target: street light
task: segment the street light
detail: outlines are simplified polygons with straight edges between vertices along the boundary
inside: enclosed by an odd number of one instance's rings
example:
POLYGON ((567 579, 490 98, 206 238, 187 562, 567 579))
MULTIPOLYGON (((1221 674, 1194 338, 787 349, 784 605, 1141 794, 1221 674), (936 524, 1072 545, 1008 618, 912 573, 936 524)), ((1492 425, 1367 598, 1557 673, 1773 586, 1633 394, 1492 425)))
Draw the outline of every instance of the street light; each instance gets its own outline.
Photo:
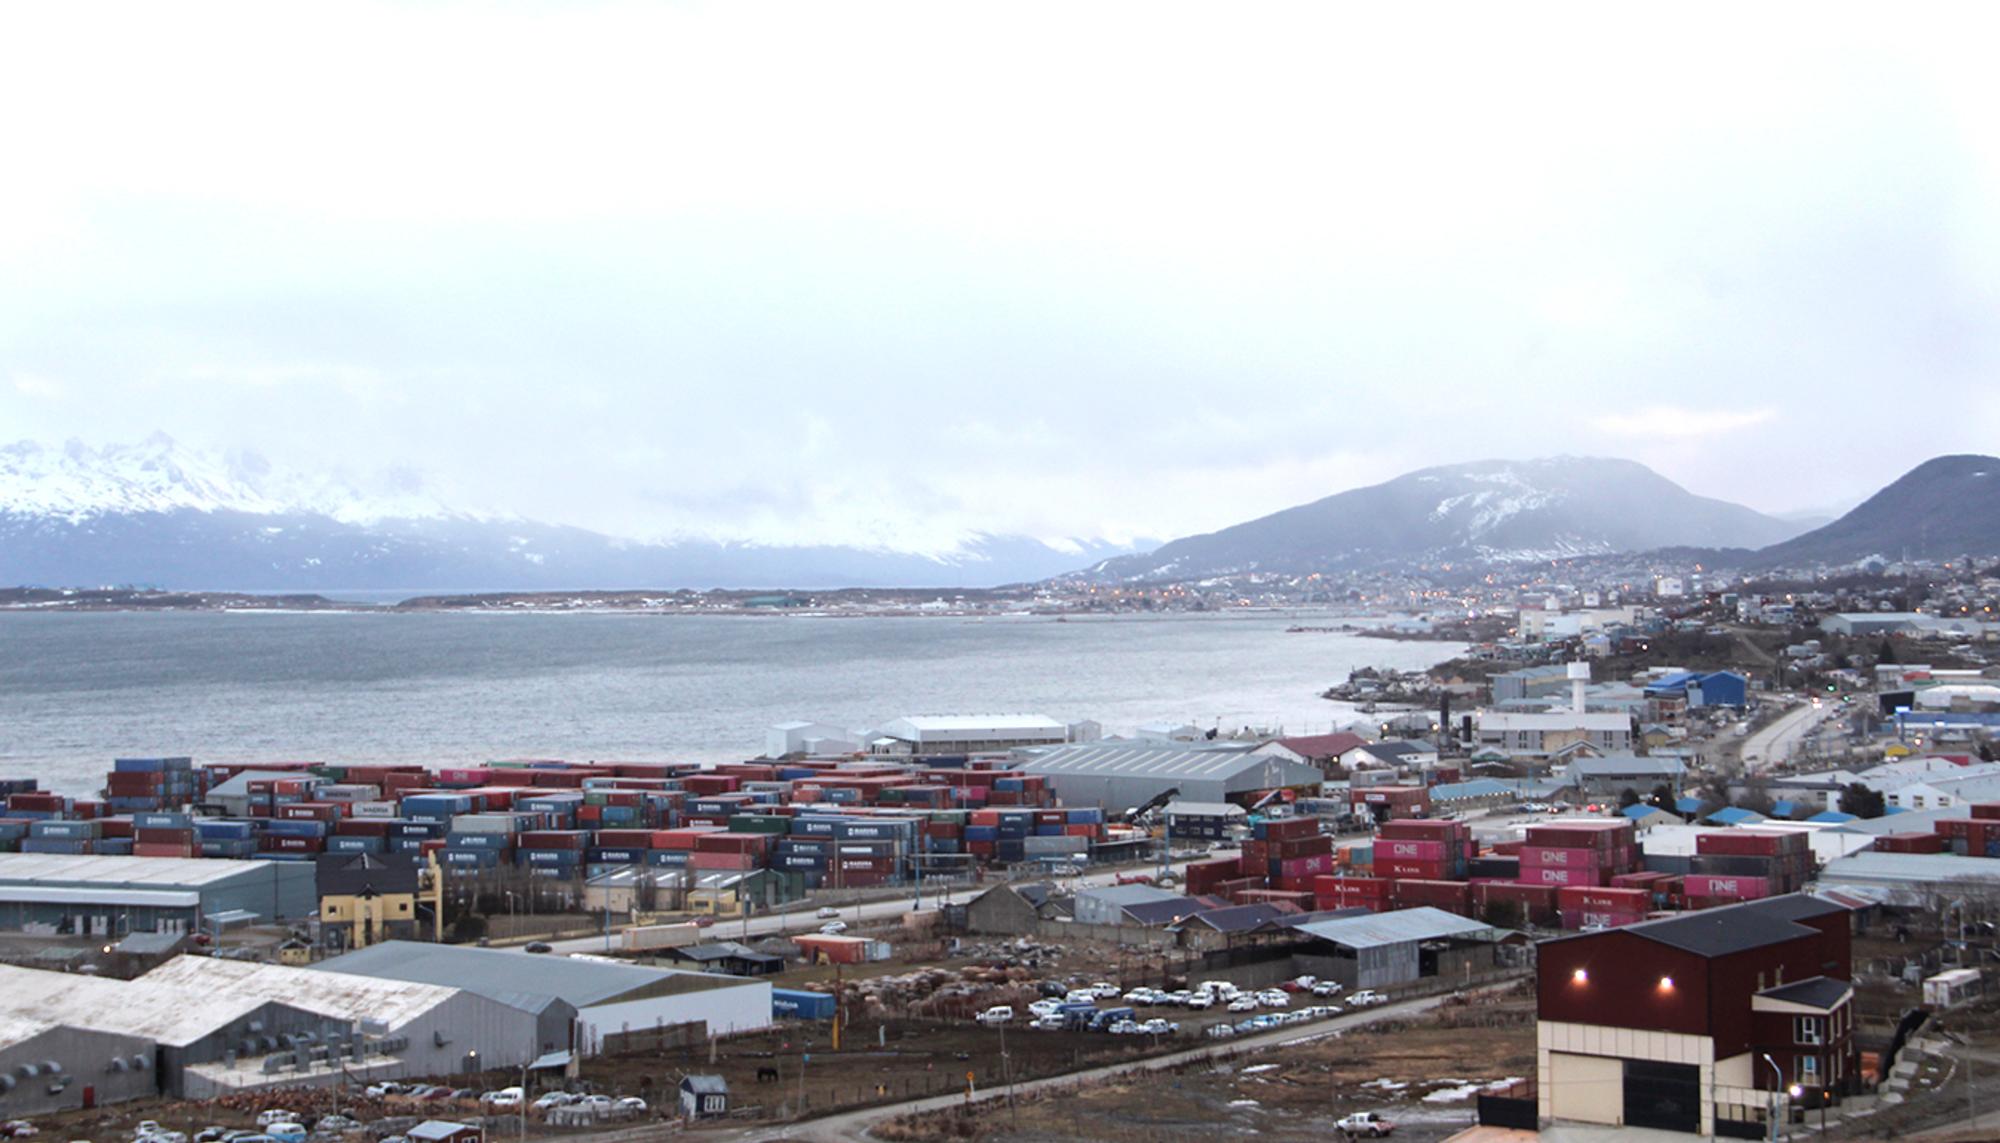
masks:
POLYGON ((1785 1084, 1783 1071, 1769 1053, 1763 1053, 1762 1058, 1772 1068, 1776 1082, 1772 1092, 1770 1121, 1768 1138, 1774 1143, 1778 1140, 1778 1117, 1780 1113, 1780 1097, 1784 1094, 1785 1084))

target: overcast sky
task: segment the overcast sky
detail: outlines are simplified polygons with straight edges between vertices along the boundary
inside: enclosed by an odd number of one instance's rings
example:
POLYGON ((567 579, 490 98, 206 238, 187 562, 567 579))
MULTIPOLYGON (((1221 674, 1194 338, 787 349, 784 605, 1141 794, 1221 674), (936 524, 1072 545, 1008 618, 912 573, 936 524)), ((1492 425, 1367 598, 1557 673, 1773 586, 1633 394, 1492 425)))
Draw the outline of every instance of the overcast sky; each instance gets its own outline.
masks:
POLYGON ((934 543, 964 529, 1123 538, 1204 531, 1430 463, 1561 453, 1631 456, 1700 491, 1775 512, 1848 504, 1930 455, 2000 449, 2000 82, 1980 10, 1750 6, 1581 5, 725 4, 698 6, 269 4, 12 4, 0 17, 0 437, 119 442, 162 429, 193 445, 254 448, 287 467, 420 467, 456 501, 625 533, 934 543))

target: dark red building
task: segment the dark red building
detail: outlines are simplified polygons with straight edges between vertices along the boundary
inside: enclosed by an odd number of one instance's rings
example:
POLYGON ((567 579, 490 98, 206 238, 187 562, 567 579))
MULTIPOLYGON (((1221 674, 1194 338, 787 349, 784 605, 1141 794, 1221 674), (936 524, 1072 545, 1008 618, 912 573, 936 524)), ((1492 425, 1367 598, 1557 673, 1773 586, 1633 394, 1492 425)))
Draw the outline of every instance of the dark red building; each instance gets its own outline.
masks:
POLYGON ((1794 894, 1542 942, 1538 947, 1540 1113, 1543 1118, 1732 1135, 1768 1114, 1771 1093, 1800 1086, 1804 1102, 1854 1090, 1857 1061, 1852 1041, 1851 918, 1846 907, 1806 895, 1794 894))

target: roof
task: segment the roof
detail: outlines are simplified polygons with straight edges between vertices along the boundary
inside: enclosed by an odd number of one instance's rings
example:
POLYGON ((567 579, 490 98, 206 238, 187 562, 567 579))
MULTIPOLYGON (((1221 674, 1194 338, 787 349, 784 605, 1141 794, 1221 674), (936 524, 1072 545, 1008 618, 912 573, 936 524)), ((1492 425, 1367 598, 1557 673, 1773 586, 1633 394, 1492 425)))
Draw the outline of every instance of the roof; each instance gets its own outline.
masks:
POLYGON ((1435 748, 1406 740, 1386 740, 1365 744, 1362 748, 1365 752, 1384 759, 1399 759, 1422 754, 1436 754, 1435 748))
POLYGON ((173 985, 200 991, 225 991, 231 994, 278 1002, 340 1020, 378 1020, 393 1028, 406 1024, 459 994, 459 988, 369 977, 297 967, 184 954, 150 971, 140 979, 148 983, 173 985))
POLYGON ((1632 723, 1630 715, 1617 712, 1587 712, 1580 714, 1574 712, 1524 713, 1502 712, 1483 710, 1478 714, 1478 724, 1481 730, 1500 731, 1517 731, 1584 730, 1611 731, 1630 730, 1632 723))
POLYGON ((1267 755, 1251 754, 1256 743, 1203 744, 1120 742, 1054 746, 1025 753, 1017 768, 1035 775, 1223 781, 1247 774, 1270 774, 1280 780, 1266 784, 1293 784, 1283 779, 1319 781, 1319 768, 1267 755))
POLYGON ((1766 817, 1760 813, 1739 807, 1730 806, 1721 808, 1707 816, 1706 821, 1728 825, 1732 825, 1765 821, 1766 817))
POLYGON ((188 938, 185 933, 165 932, 135 932, 126 936, 116 944, 115 951, 122 954, 143 956, 169 953, 180 947, 188 938))
POLYGON ((105 887, 174 889, 201 887, 253 872, 265 872, 275 863, 263 860, 135 857, 131 856, 0 853, 0 882, 17 881, 45 884, 97 883, 105 887))
MULTIPOLYGON (((1817 931, 1780 916, 1738 905, 1707 909, 1677 917, 1639 923, 1612 930, 1649 940, 1704 957, 1719 957, 1815 935, 1817 931)), ((1558 939, 1588 939, 1592 934, 1558 939)))
POLYGON ((388 858, 366 853, 354 855, 320 855, 316 868, 317 890, 323 896, 353 896, 415 893, 419 887, 420 875, 416 862, 405 854, 388 858))
POLYGON ((414 1140, 450 1140, 459 1134, 477 1129, 469 1125, 451 1121, 428 1120, 406 1130, 403 1135, 414 1140))
POLYGON ((1141 902, 1123 906, 1122 910, 1128 918, 1140 925, 1150 926, 1175 923, 1201 909, 1201 904, 1192 898, 1175 896, 1166 899, 1141 902))
POLYGON ((1686 766, 1681 759, 1674 757, 1644 757, 1628 754, 1613 754, 1595 757, 1580 757, 1568 763, 1568 772, 1571 777, 1642 775, 1666 777, 1678 777, 1685 774, 1686 766))
POLYGON ((7 1049, 32 1039, 53 1029, 57 1026, 45 1021, 3 1013, 0 1013, 0 1050, 7 1049))
POLYGON ((1849 878, 1870 882, 1921 884, 1967 879, 1989 882, 2000 877, 2000 860, 1947 854, 1918 854, 1863 851, 1826 863, 1817 880, 1823 885, 1837 885, 1849 878))
POLYGON ((1259 902, 1203 911, 1186 918, 1181 927, 1198 924, 1222 933, 1242 933, 1264 927, 1283 918, 1299 915, 1299 909, 1287 903, 1259 902))
POLYGON ((135 1036, 169 1046, 185 1046, 264 1006, 265 1000, 232 992, 150 984, 0 965, 0 1013, 49 1023, 135 1036))
POLYGON ((1247 812, 1243 807, 1230 803, 1217 803, 1186 801, 1177 799, 1164 806, 1164 813, 1168 816, 1221 817, 1244 817, 1247 812))
POLYGON ((1827 1010, 1838 1007, 1853 991, 1852 984, 1820 976, 1765 990, 1756 995, 1760 997, 1827 1010))
POLYGON ((1804 820, 1810 823, 1842 824, 1858 820, 1856 815, 1846 813, 1839 811, 1828 810, 1817 812, 1804 820))
POLYGON ((1494 796, 1508 796, 1516 793, 1516 787, 1509 783, 1493 778, 1478 778, 1463 782, 1438 784, 1432 787, 1430 796, 1433 801, 1447 801, 1494 796))
POLYGON ((764 962, 783 961, 782 957, 763 953, 738 942, 720 941, 686 946, 667 950, 668 954, 678 959, 686 959, 698 961, 716 961, 735 958, 764 962))
POLYGON ((1366 739, 1359 735, 1346 732, 1337 732, 1323 735, 1289 737, 1279 739, 1278 743, 1308 759, 1338 756, 1366 743, 1366 739))
POLYGON ((1677 814, 1646 803, 1638 803, 1623 809, 1622 814, 1636 823, 1642 822, 1649 818, 1658 817, 1676 823, 1681 820, 1677 814))
POLYGON ((1292 927, 1315 938, 1356 949, 1450 937, 1493 939, 1499 931, 1489 925, 1430 907, 1420 907, 1342 919, 1307 921, 1292 927))
POLYGON ((1164 900, 1182 900, 1182 894, 1147 884, 1116 884, 1108 886, 1083 890, 1076 894, 1080 900, 1126 906, 1164 900))
POLYGON ((680 1085, 681 1089, 697 1094, 727 1094, 728 1088, 724 1077, 717 1075, 688 1075, 683 1077, 680 1085))
POLYGON ((543 956, 527 960, 521 954, 501 950, 405 941, 389 941, 321 962, 316 970, 459 987, 517 1007, 538 1010, 555 998, 581 1009, 648 990, 671 991, 667 985, 678 978, 695 986, 732 984, 732 978, 683 970, 623 964, 579 957, 543 956))
POLYGON ((1067 735, 1068 725, 1046 716, 1033 714, 993 714, 989 715, 921 715, 898 718, 878 728, 878 732, 896 738, 925 737, 974 739, 1020 731, 1067 735))

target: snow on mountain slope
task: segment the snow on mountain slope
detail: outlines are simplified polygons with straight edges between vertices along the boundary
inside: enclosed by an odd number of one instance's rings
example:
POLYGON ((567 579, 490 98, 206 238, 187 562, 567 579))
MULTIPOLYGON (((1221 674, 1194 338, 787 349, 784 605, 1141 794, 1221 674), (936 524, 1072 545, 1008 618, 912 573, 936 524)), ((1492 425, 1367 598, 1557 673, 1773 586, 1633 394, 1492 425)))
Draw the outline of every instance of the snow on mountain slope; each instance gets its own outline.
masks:
POLYGON ((218 454, 185 448, 161 432, 137 444, 92 447, 73 440, 56 449, 27 440, 0 447, 0 512, 79 523, 103 515, 196 511, 206 513, 229 511, 258 515, 316 514, 350 525, 390 520, 470 520, 490 517, 449 507, 425 490, 421 478, 411 472, 393 472, 362 482, 343 476, 313 476, 279 470, 255 453, 218 454))

